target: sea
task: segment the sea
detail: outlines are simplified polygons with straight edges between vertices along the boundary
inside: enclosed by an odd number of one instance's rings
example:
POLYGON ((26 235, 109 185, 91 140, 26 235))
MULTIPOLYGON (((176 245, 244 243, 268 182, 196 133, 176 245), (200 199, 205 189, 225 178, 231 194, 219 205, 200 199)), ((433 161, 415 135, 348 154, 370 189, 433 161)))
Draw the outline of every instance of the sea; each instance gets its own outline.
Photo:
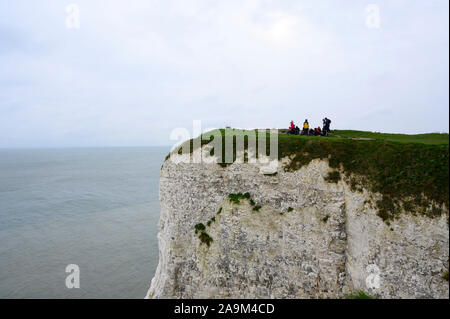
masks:
POLYGON ((4 149, 0 151, 0 298, 144 298, 156 269, 158 261, 157 227, 160 211, 158 190, 161 165, 169 151, 169 147, 157 147, 127 148, 116 148, 4 149))

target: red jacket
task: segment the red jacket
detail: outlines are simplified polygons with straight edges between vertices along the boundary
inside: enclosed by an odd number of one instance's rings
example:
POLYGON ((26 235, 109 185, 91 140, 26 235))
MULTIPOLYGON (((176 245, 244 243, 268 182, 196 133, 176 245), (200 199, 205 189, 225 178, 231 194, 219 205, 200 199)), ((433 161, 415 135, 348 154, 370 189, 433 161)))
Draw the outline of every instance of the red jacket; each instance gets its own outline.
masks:
POLYGON ((289 129, 292 130, 295 128, 294 122, 292 121, 291 121, 289 129))

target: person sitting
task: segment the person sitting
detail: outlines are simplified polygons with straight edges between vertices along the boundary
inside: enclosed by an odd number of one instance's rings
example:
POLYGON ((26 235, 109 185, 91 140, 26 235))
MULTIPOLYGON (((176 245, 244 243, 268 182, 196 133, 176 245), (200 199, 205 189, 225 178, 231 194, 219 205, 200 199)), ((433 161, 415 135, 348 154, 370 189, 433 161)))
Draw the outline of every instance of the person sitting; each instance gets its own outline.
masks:
POLYGON ((288 134, 295 134, 295 127, 296 127, 293 121, 291 121, 290 124, 288 134))
POLYGON ((314 133, 315 136, 320 136, 321 135, 321 131, 320 127, 316 127, 318 128, 315 128, 314 133))
POLYGON ((309 134, 310 136, 314 136, 314 131, 311 127, 311 129, 309 129, 309 134))
POLYGON ((307 119, 305 119, 305 121, 303 125, 303 128, 302 135, 308 135, 309 131, 309 124, 307 119))

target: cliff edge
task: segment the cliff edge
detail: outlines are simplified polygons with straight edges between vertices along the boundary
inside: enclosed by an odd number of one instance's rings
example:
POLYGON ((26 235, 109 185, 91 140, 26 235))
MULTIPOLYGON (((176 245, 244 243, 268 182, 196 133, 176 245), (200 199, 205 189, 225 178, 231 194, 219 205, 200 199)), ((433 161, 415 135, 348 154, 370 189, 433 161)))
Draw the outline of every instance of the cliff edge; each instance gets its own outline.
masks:
MULTIPOLYGON (((429 205, 431 213, 440 206, 440 214, 405 212, 406 204, 401 213, 391 214, 380 213, 384 208, 383 192, 376 192, 366 179, 347 171, 347 178, 333 178, 333 172, 346 172, 343 163, 332 164, 332 158, 312 158, 291 170, 295 157, 281 153, 276 171, 267 174, 257 164, 239 163, 223 166, 212 163, 186 163, 172 159, 181 156, 174 151, 161 167, 160 190, 161 212, 159 224, 159 263, 146 298, 341 298, 359 291, 381 298, 449 298, 449 283, 443 277, 446 272, 448 277, 449 247, 448 206, 444 203, 429 205), (358 187, 352 181, 352 177, 358 181, 358 187)), ((201 151, 203 146, 191 155, 201 151)))

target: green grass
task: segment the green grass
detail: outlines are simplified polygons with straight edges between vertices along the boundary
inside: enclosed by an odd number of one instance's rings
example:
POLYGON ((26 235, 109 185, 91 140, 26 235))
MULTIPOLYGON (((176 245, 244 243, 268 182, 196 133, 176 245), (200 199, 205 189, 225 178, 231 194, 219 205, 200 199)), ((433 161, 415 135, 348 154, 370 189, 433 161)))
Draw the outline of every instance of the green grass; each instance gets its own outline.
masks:
POLYGON ((364 291, 358 291, 356 294, 352 295, 348 295, 344 298, 349 299, 373 299, 375 298, 371 296, 366 294, 364 291))
POLYGON ((351 138, 368 138, 377 140, 394 142, 405 143, 418 143, 436 145, 449 145, 449 133, 438 133, 416 134, 412 135, 404 134, 396 134, 373 132, 350 130, 333 130, 330 135, 330 137, 351 138))
MULTIPOLYGON (((379 216, 385 220, 391 220, 397 217, 402 210, 417 214, 422 214, 432 217, 437 216, 443 213, 442 204, 448 208, 449 198, 448 180, 449 176, 449 148, 447 144, 402 143, 378 139, 374 140, 356 140, 345 138, 304 137, 300 136, 280 135, 279 142, 279 157, 290 156, 294 159, 285 167, 285 171, 295 171, 308 164, 314 159, 327 159, 331 168, 342 171, 345 180, 354 191, 364 188, 382 195, 382 199, 376 202, 379 216)), ((337 181, 337 174, 328 176, 329 181, 337 181)))
MULTIPOLYGON (((415 135, 377 133, 358 131, 337 130, 331 132, 330 137, 310 137, 282 134, 278 134, 278 155, 279 159, 289 156, 292 160, 283 167, 285 171, 295 171, 308 164, 315 159, 326 159, 333 170, 327 177, 329 181, 336 182, 338 177, 348 183, 353 191, 360 191, 364 188, 375 193, 379 193, 383 196, 376 203, 378 215, 386 221, 395 219, 402 211, 434 217, 448 212, 449 202, 449 135, 436 133, 415 135), (447 209, 443 209, 443 204, 447 209)), ((224 163, 225 136, 242 135, 248 134, 248 131, 226 129, 220 130, 222 138, 222 157, 221 166, 226 167, 231 163, 224 163)), ((239 197, 232 197, 231 201, 239 204, 239 197)), ((202 140, 201 145, 208 144, 210 140, 202 140)), ((266 143, 266 154, 269 149, 269 143, 266 143)), ((235 148, 236 139, 234 138, 233 143, 235 148)), ((194 144, 191 140, 185 143, 194 144)), ((233 160, 237 157, 234 151, 233 160)))

